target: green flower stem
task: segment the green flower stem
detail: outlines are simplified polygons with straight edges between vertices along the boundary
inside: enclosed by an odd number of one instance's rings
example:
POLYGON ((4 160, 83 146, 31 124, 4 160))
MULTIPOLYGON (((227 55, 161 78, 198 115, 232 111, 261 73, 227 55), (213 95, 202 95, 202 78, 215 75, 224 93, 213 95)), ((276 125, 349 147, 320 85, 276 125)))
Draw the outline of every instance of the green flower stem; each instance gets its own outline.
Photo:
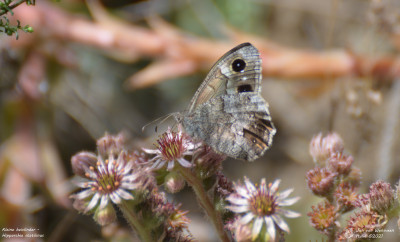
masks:
POLYGON ((336 236, 336 225, 335 227, 328 235, 328 242, 333 242, 337 241, 336 236))
POLYGON ((125 218, 133 229, 137 232, 142 241, 149 242, 153 241, 150 231, 140 222, 140 220, 134 210, 128 206, 127 202, 123 201, 122 200, 122 204, 118 204, 118 206, 122 212, 125 218))
MULTIPOLYGON (((388 221, 392 219, 392 218, 399 217, 400 213, 400 206, 399 202, 395 200, 394 203, 393 208, 390 209, 387 213, 387 215, 388 221)), ((400 219, 399 220, 400 222, 400 219)))
POLYGON ((196 195, 201 206, 205 211, 210 219, 213 223, 217 231, 219 237, 222 241, 226 242, 230 241, 229 237, 225 231, 221 216, 218 211, 216 211, 206 191, 203 186, 202 182, 190 169, 182 167, 178 164, 176 167, 179 172, 184 178, 188 184, 192 187, 196 195))

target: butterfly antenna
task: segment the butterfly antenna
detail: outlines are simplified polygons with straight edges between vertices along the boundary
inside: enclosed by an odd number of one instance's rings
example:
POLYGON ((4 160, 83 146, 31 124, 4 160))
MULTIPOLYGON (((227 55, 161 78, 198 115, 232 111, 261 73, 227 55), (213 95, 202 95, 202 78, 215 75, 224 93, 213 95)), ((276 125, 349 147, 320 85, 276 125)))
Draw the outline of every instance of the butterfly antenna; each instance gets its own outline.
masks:
POLYGON ((142 131, 143 133, 146 128, 146 127, 160 120, 161 118, 162 120, 155 126, 155 130, 156 134, 158 130, 158 125, 162 124, 164 122, 169 118, 172 116, 173 116, 177 113, 171 113, 166 115, 165 115, 158 118, 150 122, 142 127, 142 131))

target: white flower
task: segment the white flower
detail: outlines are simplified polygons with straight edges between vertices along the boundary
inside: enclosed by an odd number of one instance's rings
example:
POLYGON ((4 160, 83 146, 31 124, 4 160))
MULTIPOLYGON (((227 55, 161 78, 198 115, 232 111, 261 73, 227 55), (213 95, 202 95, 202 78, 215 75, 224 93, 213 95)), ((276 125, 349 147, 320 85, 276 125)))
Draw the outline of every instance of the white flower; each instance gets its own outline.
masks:
POLYGON ((176 160, 182 166, 187 168, 193 166, 190 162, 183 157, 189 155, 193 155, 194 151, 199 147, 201 143, 195 143, 186 135, 181 132, 173 132, 169 127, 167 131, 157 140, 158 146, 156 150, 146 149, 142 149, 147 153, 156 155, 149 161, 154 163, 151 168, 158 169, 164 167, 166 163, 168 172, 173 168, 176 160))
POLYGON ((244 180, 245 185, 234 184, 235 192, 227 197, 230 204, 227 208, 235 213, 242 214, 238 221, 239 226, 240 225, 252 224, 252 240, 255 240, 259 235, 262 230, 263 224, 265 224, 266 228, 265 238, 269 238, 274 242, 276 233, 275 224, 284 231, 290 232, 289 228, 286 222, 282 219, 281 215, 290 218, 295 218, 301 215, 299 213, 292 211, 283 209, 283 207, 292 205, 298 201, 300 197, 288 198, 288 196, 292 193, 293 189, 289 189, 279 193, 278 190, 280 180, 276 180, 276 181, 267 185, 265 179, 262 179, 260 185, 257 187, 253 185, 249 179, 245 177, 244 180))
MULTIPOLYGON (((74 183, 85 190, 71 196, 72 198, 83 201, 89 199, 90 201, 85 207, 84 211, 85 213, 96 207, 100 201, 99 210, 105 208, 110 200, 116 204, 120 204, 124 200, 135 199, 130 191, 135 189, 142 185, 138 178, 142 175, 143 169, 138 168, 132 169, 134 166, 134 161, 129 159, 126 152, 121 152, 116 159, 113 155, 109 155, 108 159, 104 160, 101 156, 97 156, 97 162, 93 164, 86 163, 81 166, 85 172, 85 177, 74 183)), ((80 157, 78 153, 77 157, 80 157)))

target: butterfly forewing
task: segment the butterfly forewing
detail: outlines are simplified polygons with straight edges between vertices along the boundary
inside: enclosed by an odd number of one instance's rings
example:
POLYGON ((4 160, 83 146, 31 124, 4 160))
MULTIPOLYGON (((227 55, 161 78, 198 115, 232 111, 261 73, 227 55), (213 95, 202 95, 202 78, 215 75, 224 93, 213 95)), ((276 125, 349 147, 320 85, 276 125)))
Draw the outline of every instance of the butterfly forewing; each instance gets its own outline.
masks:
POLYGON ((233 94, 245 92, 251 92, 260 93, 261 89, 260 85, 261 83, 261 61, 259 53, 255 47, 249 44, 250 45, 245 45, 232 54, 231 59, 225 61, 225 65, 221 65, 221 70, 222 74, 228 78, 226 86, 226 94, 233 94))
POLYGON ((235 94, 238 90, 241 92, 247 91, 260 92, 261 72, 261 61, 258 50, 254 46, 249 43, 244 43, 239 45, 228 52, 216 62, 201 85, 196 92, 189 105, 188 112, 190 112, 201 104, 206 102, 211 99, 226 94, 235 94), (244 69, 242 69, 243 65, 244 62, 244 69))

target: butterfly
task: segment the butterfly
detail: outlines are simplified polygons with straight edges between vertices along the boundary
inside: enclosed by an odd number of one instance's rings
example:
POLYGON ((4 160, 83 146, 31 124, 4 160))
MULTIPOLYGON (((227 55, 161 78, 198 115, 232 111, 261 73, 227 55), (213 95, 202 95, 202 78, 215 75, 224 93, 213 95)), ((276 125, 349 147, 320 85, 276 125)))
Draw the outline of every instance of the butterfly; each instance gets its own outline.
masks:
POLYGON ((253 161, 263 155, 267 149, 271 146, 276 130, 272 122, 267 103, 260 94, 261 90, 261 60, 259 51, 250 43, 244 43, 235 47, 220 58, 212 68, 194 95, 186 111, 175 115, 177 122, 182 125, 188 135, 195 139, 200 139, 218 153, 224 154, 230 157, 249 161, 253 161))

